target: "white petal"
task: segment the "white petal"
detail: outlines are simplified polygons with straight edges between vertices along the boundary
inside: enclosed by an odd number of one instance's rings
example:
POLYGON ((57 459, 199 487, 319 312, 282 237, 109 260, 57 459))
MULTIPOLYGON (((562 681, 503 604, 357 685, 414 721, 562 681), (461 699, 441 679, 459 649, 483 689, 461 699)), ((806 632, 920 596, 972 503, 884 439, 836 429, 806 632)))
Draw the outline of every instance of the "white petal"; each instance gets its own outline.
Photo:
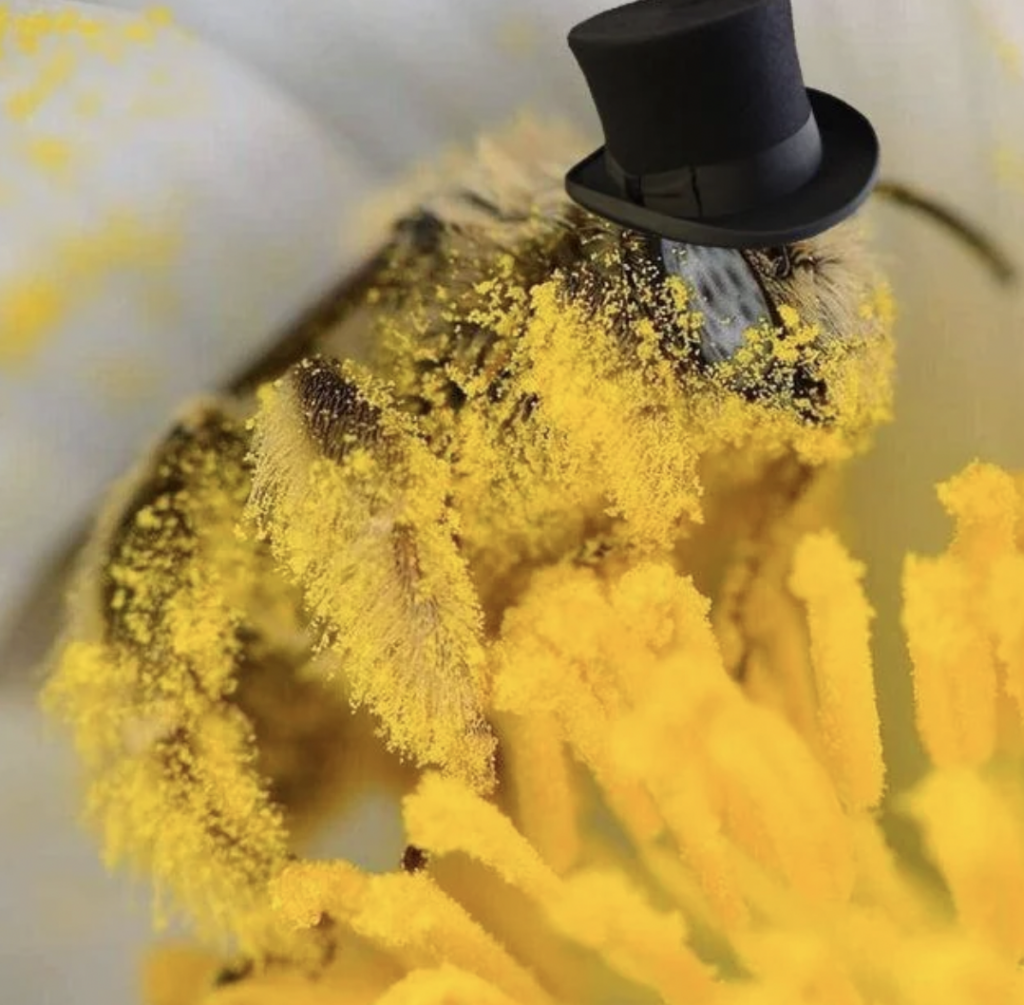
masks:
POLYGON ((216 385, 352 266, 357 251, 351 215, 370 183, 343 149, 292 103, 206 45, 173 30, 158 28, 151 41, 117 42, 134 16, 82 6, 17 2, 10 16, 31 11, 75 10, 98 23, 104 45, 120 44, 120 56, 98 52, 81 33, 43 34, 35 52, 21 51, 8 29, 0 73, 0 392, 0 619, 45 552, 86 513, 102 488, 125 468, 141 444, 157 432, 183 397, 216 385), (59 86, 30 108, 45 76, 60 73, 59 86))
MULTIPOLYGON (((486 124, 512 115, 527 104, 597 124, 583 84, 564 39, 573 23, 609 5, 591 0, 520 0, 516 3, 455 0, 373 0, 247 0, 231 4, 203 0, 172 0, 164 5, 185 25, 265 73, 353 144, 375 169, 389 174, 406 169, 410 162, 456 139, 467 140, 486 124)), ((150 7, 148 0, 103 0, 109 5, 140 10, 150 7)))

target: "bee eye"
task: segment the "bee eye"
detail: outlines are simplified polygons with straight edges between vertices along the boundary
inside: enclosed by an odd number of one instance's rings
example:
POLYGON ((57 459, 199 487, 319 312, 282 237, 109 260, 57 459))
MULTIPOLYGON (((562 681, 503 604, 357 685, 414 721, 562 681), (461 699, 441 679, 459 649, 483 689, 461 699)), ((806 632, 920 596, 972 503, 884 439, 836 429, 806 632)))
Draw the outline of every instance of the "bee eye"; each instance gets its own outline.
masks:
POLYGON ((701 342, 702 357, 709 363, 721 362, 731 357, 742 345, 745 331, 772 317, 769 305, 755 274, 740 250, 701 246, 662 240, 660 251, 663 265, 667 273, 684 280, 694 299, 694 307, 704 315, 701 342))

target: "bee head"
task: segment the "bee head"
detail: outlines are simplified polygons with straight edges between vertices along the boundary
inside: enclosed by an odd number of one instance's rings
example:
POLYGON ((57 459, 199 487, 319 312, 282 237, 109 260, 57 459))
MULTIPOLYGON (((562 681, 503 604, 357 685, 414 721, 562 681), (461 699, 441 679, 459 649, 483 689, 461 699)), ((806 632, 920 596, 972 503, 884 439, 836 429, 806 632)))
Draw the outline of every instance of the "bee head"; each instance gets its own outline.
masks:
MULTIPOLYGON (((867 254, 859 225, 848 222, 816 237, 774 247, 739 249, 690 245, 665 239, 650 239, 647 253, 659 264, 663 282, 678 283, 686 290, 691 365, 750 400, 762 402, 789 411, 810 425, 834 426, 851 417, 858 404, 850 399, 848 381, 839 364, 840 356, 847 366, 866 360, 876 346, 889 313, 884 308, 884 288, 867 254)), ((680 341, 679 325, 661 315, 669 330, 666 345, 680 341)))
POLYGON ((641 233, 590 217, 575 224, 581 234, 576 267, 567 270, 566 288, 571 301, 595 306, 595 315, 612 303, 620 348, 639 348, 643 361, 651 361, 649 327, 655 328, 658 356, 672 363, 675 377, 688 396, 712 394, 753 404, 777 418, 789 415, 802 428, 843 432, 878 423, 888 393, 892 312, 887 288, 868 251, 860 221, 848 221, 814 237, 776 246, 750 249, 704 246, 641 233))

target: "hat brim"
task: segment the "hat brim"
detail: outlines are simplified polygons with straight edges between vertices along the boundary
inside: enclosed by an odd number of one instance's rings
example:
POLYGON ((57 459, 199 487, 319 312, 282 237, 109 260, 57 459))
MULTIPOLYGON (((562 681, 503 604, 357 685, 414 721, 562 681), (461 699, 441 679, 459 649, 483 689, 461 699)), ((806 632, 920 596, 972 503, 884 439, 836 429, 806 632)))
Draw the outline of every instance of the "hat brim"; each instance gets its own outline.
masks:
POLYGON ((830 94, 809 89, 807 93, 822 137, 822 160, 817 175, 799 189, 767 205, 717 218, 677 218, 633 203, 623 197, 606 169, 603 147, 574 167, 566 176, 566 189, 571 198, 591 211, 624 226, 690 244, 736 248, 768 247, 805 239, 825 231, 852 215, 869 196, 878 176, 880 154, 878 137, 869 121, 855 109, 830 94))

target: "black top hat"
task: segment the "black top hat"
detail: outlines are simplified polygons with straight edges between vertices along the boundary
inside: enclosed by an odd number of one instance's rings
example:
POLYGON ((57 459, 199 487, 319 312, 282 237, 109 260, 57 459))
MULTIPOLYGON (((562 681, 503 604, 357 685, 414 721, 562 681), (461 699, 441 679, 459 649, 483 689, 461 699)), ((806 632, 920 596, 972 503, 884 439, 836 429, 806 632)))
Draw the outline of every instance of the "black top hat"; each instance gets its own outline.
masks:
POLYGON ((571 30, 568 42, 585 75, 603 125, 606 145, 572 169, 565 180, 569 195, 586 208, 623 225, 688 243, 730 247, 762 247, 790 242, 822 232, 853 213, 867 197, 877 178, 880 145, 867 118, 835 97, 805 88, 796 49, 790 0, 640 0, 588 19, 571 30))

